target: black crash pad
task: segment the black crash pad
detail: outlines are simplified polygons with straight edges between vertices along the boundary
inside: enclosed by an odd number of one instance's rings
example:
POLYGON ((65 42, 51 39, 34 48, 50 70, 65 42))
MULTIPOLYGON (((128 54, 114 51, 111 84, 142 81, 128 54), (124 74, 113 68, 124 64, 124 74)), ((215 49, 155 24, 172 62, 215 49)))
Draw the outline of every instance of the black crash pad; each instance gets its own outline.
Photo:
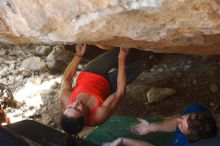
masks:
POLYGON ((19 122, 4 126, 0 126, 0 145, 3 146, 98 146, 94 144, 89 142, 82 139, 77 139, 72 137, 68 137, 68 135, 59 131, 42 124, 32 120, 24 120, 19 122))

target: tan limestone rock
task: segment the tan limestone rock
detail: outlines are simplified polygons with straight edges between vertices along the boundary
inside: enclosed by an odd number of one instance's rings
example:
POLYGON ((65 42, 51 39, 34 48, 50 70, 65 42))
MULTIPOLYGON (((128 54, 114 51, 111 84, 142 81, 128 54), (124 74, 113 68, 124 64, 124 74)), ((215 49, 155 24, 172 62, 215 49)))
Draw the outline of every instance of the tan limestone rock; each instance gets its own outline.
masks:
POLYGON ((85 42, 90 44, 105 43, 116 46, 133 47, 160 52, 176 53, 195 54, 220 54, 220 0, 123 0, 71 0, 0 0, 0 43, 7 43, 21 44, 26 43, 76 43, 85 42))

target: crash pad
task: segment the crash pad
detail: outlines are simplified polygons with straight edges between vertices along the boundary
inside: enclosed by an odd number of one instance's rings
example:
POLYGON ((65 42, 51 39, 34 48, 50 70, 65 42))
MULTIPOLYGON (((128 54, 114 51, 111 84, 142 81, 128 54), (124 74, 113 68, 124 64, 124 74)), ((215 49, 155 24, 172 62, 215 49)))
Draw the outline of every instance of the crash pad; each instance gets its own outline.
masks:
MULTIPOLYGON (((130 132, 130 127, 138 123, 139 123, 136 117, 120 116, 111 116, 106 122, 100 126, 97 126, 85 139, 85 140, 90 141, 98 145, 100 145, 105 142, 112 141, 119 137, 123 137, 137 139, 146 141, 151 143, 157 146, 167 146, 171 145, 173 137, 174 137, 174 133, 165 133, 163 132, 151 133, 145 136, 137 136, 134 134, 130 132)), ((148 120, 150 122, 154 122, 166 119, 164 118, 148 118, 145 120, 148 120)))

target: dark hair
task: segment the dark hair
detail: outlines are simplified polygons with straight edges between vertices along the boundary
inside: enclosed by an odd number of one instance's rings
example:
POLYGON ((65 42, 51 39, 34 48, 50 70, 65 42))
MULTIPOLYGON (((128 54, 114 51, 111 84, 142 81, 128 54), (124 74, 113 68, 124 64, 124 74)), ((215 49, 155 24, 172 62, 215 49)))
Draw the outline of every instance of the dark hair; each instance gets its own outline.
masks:
POLYGON ((85 119, 83 116, 79 117, 75 118, 77 117, 69 117, 64 114, 62 114, 61 119, 61 127, 62 127, 64 131, 71 135, 79 133, 83 128, 84 127, 85 119))
POLYGON ((217 134, 217 127, 216 122, 214 118, 210 112, 197 112, 199 113, 191 114, 187 121, 189 130, 189 134, 187 134, 187 136, 191 142, 194 142, 201 139, 204 139, 216 136, 217 134))

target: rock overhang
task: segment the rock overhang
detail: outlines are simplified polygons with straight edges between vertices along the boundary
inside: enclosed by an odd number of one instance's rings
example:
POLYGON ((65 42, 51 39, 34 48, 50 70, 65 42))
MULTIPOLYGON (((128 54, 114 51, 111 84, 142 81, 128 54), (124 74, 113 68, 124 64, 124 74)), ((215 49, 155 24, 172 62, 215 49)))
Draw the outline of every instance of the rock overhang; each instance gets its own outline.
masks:
POLYGON ((93 1, 79 0, 65 0, 58 2, 55 0, 50 0, 46 1, 42 0, 25 1, 19 0, 7 0, 0 3, 0 43, 24 44, 28 43, 43 44, 56 44, 85 43, 92 44, 103 43, 116 46, 131 47, 154 51, 154 52, 169 53, 197 54, 202 55, 216 55, 220 54, 220 11, 219 0, 175 0, 128 0, 124 1, 116 0, 97 0, 93 1))

